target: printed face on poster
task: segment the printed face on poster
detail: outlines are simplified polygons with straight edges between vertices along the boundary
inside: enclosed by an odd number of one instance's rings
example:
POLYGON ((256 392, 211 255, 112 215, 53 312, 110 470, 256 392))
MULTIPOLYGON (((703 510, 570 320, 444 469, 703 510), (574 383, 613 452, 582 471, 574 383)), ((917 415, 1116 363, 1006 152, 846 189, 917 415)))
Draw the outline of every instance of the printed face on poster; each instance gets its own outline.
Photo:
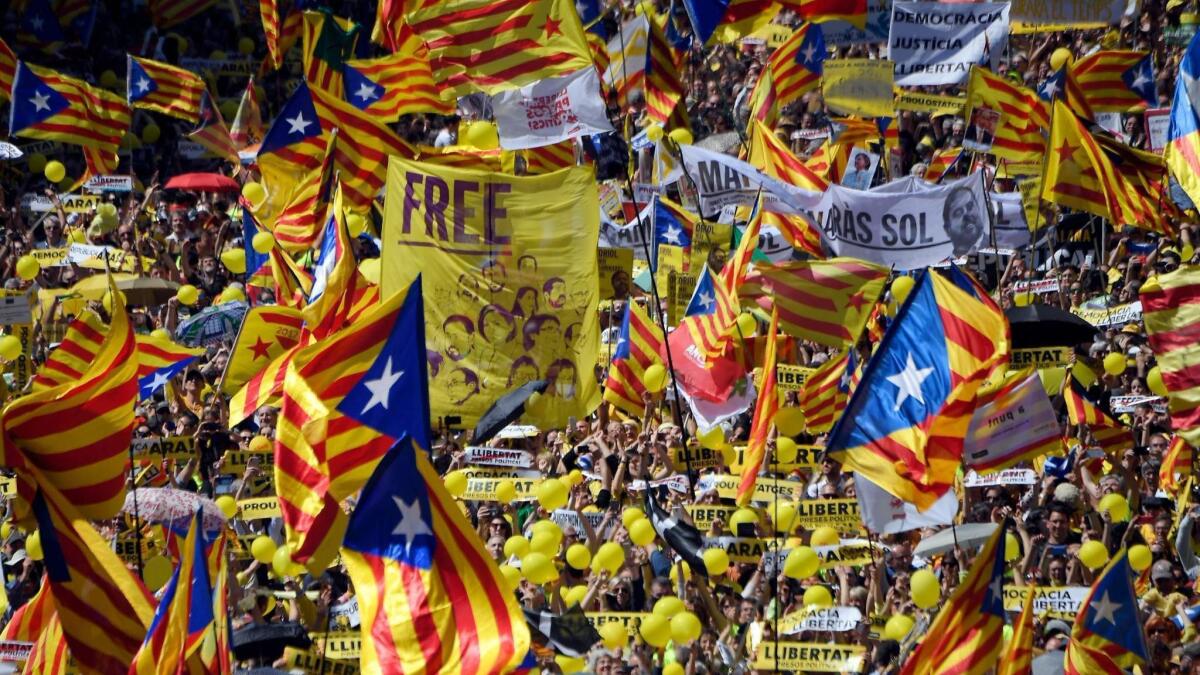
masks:
POLYGON ((1000 112, 985 106, 979 106, 972 110, 970 122, 965 132, 962 144, 964 149, 974 152, 986 153, 991 151, 996 131, 1000 124, 1000 112))
POLYGON ((874 176, 879 162, 879 155, 871 153, 858 147, 852 149, 848 164, 850 168, 843 177, 841 184, 846 187, 858 190, 866 190, 870 188, 874 176))

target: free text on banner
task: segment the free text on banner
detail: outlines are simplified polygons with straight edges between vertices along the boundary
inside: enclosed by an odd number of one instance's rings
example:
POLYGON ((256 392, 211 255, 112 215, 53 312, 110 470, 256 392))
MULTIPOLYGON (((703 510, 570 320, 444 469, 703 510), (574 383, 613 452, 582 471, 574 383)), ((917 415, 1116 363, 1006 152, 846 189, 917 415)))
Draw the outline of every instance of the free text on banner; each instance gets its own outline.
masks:
POLYGON ((388 174, 388 193, 403 197, 387 201, 383 228, 382 289, 386 297, 421 275, 425 297, 430 404, 433 417, 459 416, 463 426, 472 426, 497 398, 529 381, 545 378, 550 386, 526 411, 525 419, 546 429, 561 425, 571 417, 583 418, 599 405, 600 395, 593 373, 599 346, 597 245, 599 229, 599 206, 595 179, 591 168, 576 167, 540 176, 516 176, 428 164, 392 157, 388 174))
POLYGON ((958 84, 966 80, 971 66, 987 60, 994 69, 1004 51, 1008 36, 1010 4, 1006 2, 971 4, 932 2, 897 2, 893 3, 892 23, 889 38, 889 56, 895 63, 896 84, 907 86, 958 84))
POLYGON ((1012 0, 1011 5, 1012 26, 1011 33, 1022 34, 1040 32, 1055 32, 1066 30, 1098 29, 1119 23, 1127 5, 1127 0, 1012 0))
POLYGON ((881 116, 888 117, 894 115, 893 90, 893 65, 890 61, 865 59, 833 59, 824 64, 822 76, 822 91, 825 102, 833 111, 847 115, 858 115, 868 117, 881 116))

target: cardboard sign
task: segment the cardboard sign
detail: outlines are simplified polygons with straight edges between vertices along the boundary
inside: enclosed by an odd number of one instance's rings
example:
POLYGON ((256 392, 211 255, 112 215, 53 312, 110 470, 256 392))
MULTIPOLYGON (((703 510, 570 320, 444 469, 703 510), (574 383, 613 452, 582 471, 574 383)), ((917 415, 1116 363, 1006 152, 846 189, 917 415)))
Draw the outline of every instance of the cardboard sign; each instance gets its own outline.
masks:
POLYGON ((1049 368, 1065 366, 1070 363, 1070 358, 1073 352, 1070 347, 1045 347, 1013 349, 1010 358, 1010 369, 1017 370, 1032 366, 1039 368, 1049 368))
POLYGON ((854 498, 839 498, 835 499, 802 500, 793 504, 796 509, 796 515, 797 523, 810 530, 822 526, 827 526, 843 532, 855 531, 859 529, 861 522, 858 500, 854 498))
POLYGON ((904 110, 930 113, 935 116, 948 115, 961 115, 966 105, 966 97, 949 96, 908 91, 904 91, 896 96, 895 101, 896 110, 904 110))
POLYGON ((83 185, 83 189, 89 192, 99 193, 106 192, 131 192, 133 189, 133 177, 129 175, 105 175, 103 176, 93 176, 83 185))
POLYGON ((178 459, 189 459, 195 455, 195 438, 190 436, 171 436, 163 438, 138 438, 132 440, 132 449, 134 458, 150 456, 178 459))
POLYGON ((1134 412, 1137 406, 1144 405, 1148 405, 1157 412, 1166 412, 1167 408, 1167 403, 1165 398, 1157 396, 1133 395, 1126 396, 1114 396, 1110 398, 1110 407, 1112 412, 1116 414, 1130 413, 1134 412))
POLYGON ((238 501, 238 505, 240 517, 245 520, 263 519, 280 517, 281 513, 277 497, 273 496, 245 499, 238 501))
POLYGON ((18 295, 6 295, 0 298, 0 325, 9 325, 28 324, 32 323, 32 307, 29 295, 25 294, 18 295))
POLYGON ((1079 307, 1070 310, 1076 315, 1093 325, 1099 328, 1141 320, 1142 313, 1141 302, 1137 301, 1108 308, 1095 309, 1079 307))
POLYGON ((676 447, 672 453, 672 461, 674 468, 678 471, 685 471, 689 466, 692 470, 722 466, 723 460, 720 451, 702 447, 687 448, 683 447, 676 447))
POLYGON ((807 379, 816 369, 801 366, 786 364, 778 364, 776 368, 777 384, 777 388, 782 391, 800 391, 807 379))
POLYGON ((725 550, 730 560, 741 563, 758 563, 767 552, 775 550, 776 544, 775 540, 723 536, 712 538, 705 538, 705 548, 721 548, 725 550))
POLYGON ((522 450, 475 446, 468 446, 465 450, 464 455, 465 461, 471 464, 479 465, 524 468, 530 468, 533 464, 533 458, 531 454, 522 450))
MULTIPOLYGON (((820 466, 823 446, 809 445, 798 445, 796 460, 792 463, 774 463, 769 466, 770 471, 781 473, 787 473, 799 469, 811 469, 820 466)), ((735 471, 739 471, 744 464, 744 456, 747 446, 735 446, 735 458, 734 463, 730 468, 735 471)))
POLYGON ((858 566, 870 564, 876 559, 882 558, 885 550, 883 546, 865 539, 844 539, 839 545, 831 546, 813 547, 821 561, 821 570, 831 570, 841 566, 858 566))
POLYGON ((1086 587, 1046 587, 1014 586, 1006 585, 1003 589, 1005 609, 1009 611, 1020 612, 1030 592, 1036 592, 1034 600, 1034 612, 1037 616, 1047 612, 1068 617, 1073 619, 1087 596, 1090 589, 1086 587))
POLYGON ((624 299, 628 297, 632 288, 632 272, 634 253, 633 249, 623 248, 612 248, 602 247, 597 249, 600 289, 600 299, 624 299))
POLYGON ((986 475, 981 475, 972 470, 965 475, 963 486, 969 488, 1008 485, 1032 485, 1037 483, 1037 473, 1030 469, 1007 469, 986 475))
POLYGON ((861 646, 798 642, 776 642, 772 640, 763 640, 756 649, 753 669, 760 670, 782 672, 860 672, 866 655, 866 648, 861 646))
MULTIPOLYGON (((797 481, 789 481, 767 476, 760 476, 757 481, 753 497, 754 501, 771 501, 777 499, 795 500, 803 493, 804 484, 797 481)), ((710 489, 715 489, 720 497, 731 499, 736 498, 738 486, 741 480, 740 476, 728 475, 706 475, 701 477, 697 483, 698 491, 704 491, 710 489)))
POLYGON ((1148 149, 1153 152, 1161 153, 1167 145, 1171 108, 1154 108, 1144 111, 1144 120, 1148 149))
POLYGON ((684 507, 692 520, 694 525, 702 532, 710 531, 718 519, 728 523, 733 514, 737 511, 739 507, 696 504, 689 504, 684 507))
POLYGON ((494 501, 497 488, 502 481, 511 481, 517 495, 516 500, 521 501, 536 499, 536 488, 542 480, 541 475, 538 471, 520 469, 468 468, 461 471, 467 476, 467 487, 461 499, 469 501, 494 501))
POLYGON ((585 614, 588 620, 596 630, 609 623, 620 623, 626 630, 629 636, 633 637, 637 636, 641 621, 645 617, 649 615, 648 613, 632 612, 598 612, 585 614))
POLYGON ((30 642, 12 641, 0 641, 0 661, 9 662, 22 662, 27 661, 35 643, 30 642))
POLYGON ((786 615, 777 622, 777 629, 781 634, 788 635, 808 631, 846 632, 855 629, 862 620, 862 615, 859 609, 854 607, 834 606, 836 607, 804 609, 786 615))

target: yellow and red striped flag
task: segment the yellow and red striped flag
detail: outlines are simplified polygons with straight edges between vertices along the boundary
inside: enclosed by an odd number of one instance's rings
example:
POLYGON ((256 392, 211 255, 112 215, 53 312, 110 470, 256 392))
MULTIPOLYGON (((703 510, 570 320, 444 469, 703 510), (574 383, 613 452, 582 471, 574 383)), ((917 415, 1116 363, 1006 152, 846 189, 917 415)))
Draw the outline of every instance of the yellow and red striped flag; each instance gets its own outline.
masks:
POLYGON ((52 350, 34 378, 31 391, 37 392, 67 383, 81 380, 95 358, 107 334, 107 328, 98 314, 90 310, 85 310, 72 320, 58 346, 52 350))
POLYGON ((200 99, 199 111, 196 126, 188 135, 191 140, 201 145, 214 156, 231 163, 236 171, 241 165, 238 150, 232 138, 229 130, 218 107, 214 105, 210 93, 205 89, 200 99))
POLYGON ((169 339, 165 339, 150 335, 136 335, 137 357, 137 375, 141 400, 151 396, 205 352, 205 348, 189 348, 178 344, 169 339))
POLYGON ((996 675, 1031 675, 1032 671, 1034 626, 1033 621, 1034 613, 1033 609, 1036 593, 1031 592, 1027 596, 1020 614, 1016 620, 1010 640, 1007 647, 1001 656, 997 668, 996 675))
POLYGON ((1174 432, 1191 446, 1200 445, 1200 342, 1196 339, 1200 332, 1200 266, 1184 265, 1172 272, 1150 277, 1140 290, 1145 328, 1164 384, 1168 391, 1168 406, 1174 432))
POLYGON ((937 150, 930 159, 923 178, 929 182, 938 183, 947 177, 953 167, 961 167, 960 161, 964 159, 964 150, 960 147, 951 147, 937 150))
POLYGON ((347 224, 342 192, 339 188, 334 194, 321 241, 319 255, 315 263, 315 276, 308 297, 308 302, 301 314, 306 332, 319 340, 331 335, 345 326, 350 325, 365 311, 379 301, 378 286, 369 283, 359 270, 347 224))
POLYGON ((23 605, 16 609, 0 634, 0 641, 9 642, 34 642, 49 626, 55 614, 55 607, 49 580, 44 577, 37 593, 23 605))
POLYGON ((427 47, 434 77, 444 87, 442 95, 451 100, 476 90, 492 94, 558 75, 564 75, 592 66, 590 51, 574 4, 568 0, 445 0, 418 7, 406 7, 406 18, 413 31, 421 37, 427 47))
POLYGON ((442 99, 426 57, 397 53, 379 58, 345 61, 343 68, 344 99, 352 105, 378 120, 388 122, 397 121, 402 115, 414 113, 454 114, 455 102, 442 99))
POLYGON ((1092 119, 1096 113, 1107 112, 1127 113, 1158 105, 1156 82, 1150 53, 1122 50, 1103 50, 1094 52, 1076 60, 1068 66, 1065 80, 1067 105, 1078 115, 1092 119))
POLYGON ((376 9, 376 19, 372 30, 371 41, 381 45, 393 53, 410 54, 427 58, 427 51, 424 44, 407 23, 404 12, 414 6, 425 6, 435 4, 435 0, 379 0, 376 9))
POLYGON ((777 310, 772 313, 761 370, 762 374, 761 383, 757 395, 749 438, 738 488, 736 501, 741 506, 747 505, 753 495, 759 471, 764 460, 768 438, 779 409, 779 400, 777 390, 777 346, 779 319, 777 310))
POLYGON ((715 32, 718 41, 725 43, 731 43, 754 32, 767 25, 774 17, 778 16, 781 10, 780 3, 775 0, 728 0, 728 5, 715 32))
POLYGON ((245 149, 262 141, 265 134, 265 129, 262 116, 255 89, 255 81, 252 76, 248 81, 239 103, 238 109, 229 131, 230 136, 238 150, 245 149))
POLYGON ((302 11, 294 8, 281 20, 277 0, 258 0, 258 3, 267 51, 258 73, 260 77, 272 71, 277 70, 283 65, 284 57, 300 38, 303 26, 302 11))
POLYGON ((777 49, 770 55, 766 69, 770 71, 774 94, 775 105, 782 109, 800 98, 804 94, 819 87, 826 53, 826 47, 821 27, 816 24, 805 22, 777 49))
POLYGON ((652 321, 641 307, 631 300, 627 303, 626 310, 605 385, 604 399, 621 410, 638 418, 646 411, 642 395, 646 390, 643 382, 645 370, 655 364, 663 365, 659 353, 664 342, 660 327, 652 321))
POLYGON ((1177 494, 1186 479, 1193 475, 1194 451, 1191 445, 1180 435, 1174 435, 1161 463, 1159 487, 1172 494, 1177 494))
POLYGON ((185 69, 158 61, 127 55, 127 100, 132 107, 154 111, 194 123, 198 121, 200 109, 200 100, 206 89, 204 81, 197 75, 185 69))
POLYGON ((41 633, 33 638, 34 642, 24 668, 22 672, 31 675, 64 675, 68 672, 67 667, 69 654, 67 641, 63 637, 62 623, 56 611, 50 614, 49 620, 41 633))
POLYGON ((123 504, 127 477, 125 467, 134 421, 134 405, 138 397, 137 364, 134 336, 123 303, 110 277, 109 291, 114 299, 111 324, 82 377, 33 392, 9 403, 0 415, 3 441, 0 445, 0 464, 15 470, 25 479, 18 480, 19 495, 27 501, 33 493, 28 477, 33 472, 66 495, 72 505, 91 520, 115 517, 123 504))
POLYGON ((16 69, 17 61, 16 55, 4 40, 0 38, 0 100, 8 100, 12 87, 16 69))
POLYGON ((781 329, 788 335, 844 350, 857 341, 867 321, 871 309, 882 293, 889 273, 887 268, 863 261, 849 258, 835 258, 823 261, 790 262, 777 265, 761 265, 755 268, 762 277, 762 284, 765 294, 758 301, 765 309, 774 308, 779 312, 781 329))
POLYGON ((217 4, 217 0, 148 0, 151 17, 154 26, 161 30, 167 29, 189 20, 217 4))
POLYGON ((973 66, 969 77, 966 118, 970 119, 972 110, 978 107, 986 107, 1001 112, 1000 122, 995 130, 991 153, 1000 158, 1015 162, 1040 162, 1045 150, 1045 140, 1041 132, 1049 127, 1049 106, 1033 91, 1014 83, 1008 78, 1000 76, 978 66, 973 66))
MULTIPOLYGON (((785 143, 772 133, 766 124, 754 119, 750 129, 750 148, 748 161, 767 175, 798 187, 815 192, 825 192, 829 183, 792 153, 785 143)), ((803 215, 783 214, 767 211, 761 213, 762 224, 775 227, 791 245, 816 257, 824 257, 821 242, 821 232, 803 215)))
POLYGON ((1006 619, 1003 590, 1005 566, 1004 554, 1006 526, 1000 526, 989 538, 972 564, 965 579, 958 585, 925 632, 924 638, 904 663, 900 675, 931 675, 943 673, 958 673, 964 675, 982 675, 991 671, 996 665, 1002 644, 1002 634, 1006 619))
POLYGON ((853 349, 828 360, 822 364, 807 378, 800 392, 799 405, 805 417, 807 430, 811 433, 824 433, 829 431, 847 404, 853 385, 857 383, 858 369, 853 349))
POLYGON ((660 124, 666 124, 679 104, 684 101, 684 91, 681 77, 679 59, 665 36, 664 27, 670 16, 651 17, 648 44, 648 50, 645 71, 645 90, 646 114, 648 118, 660 124))
MULTIPOLYGON (((1131 226, 1158 232, 1170 232, 1170 225, 1156 195, 1147 194, 1144 187, 1148 180, 1130 181, 1117 167, 1108 154, 1115 148, 1102 145, 1061 101, 1055 101, 1051 131, 1046 154, 1041 199, 1103 217, 1120 226, 1131 226)), ((1139 166, 1162 166, 1162 157, 1125 147, 1121 160, 1134 162, 1139 166)))
POLYGON ((244 317, 235 343, 228 358, 222 381, 222 391, 228 394, 236 393, 253 377, 264 370, 279 356, 299 344, 302 321, 300 310, 287 307, 266 305, 251 308, 244 317))
POLYGON ((353 21, 332 15, 326 8, 319 11, 304 11, 302 17, 302 38, 303 66, 305 79, 310 88, 328 92, 340 98, 343 92, 343 70, 345 63, 353 54, 360 26, 353 21))
POLYGON ((110 544, 87 521, 87 517, 36 468, 30 468, 27 474, 41 487, 32 501, 32 510, 39 530, 47 576, 54 603, 70 653, 85 673, 125 673, 141 644, 154 614, 155 602, 148 590, 111 548, 110 544))
POLYGON ((1099 649, 1087 645, 1072 636, 1065 651, 1064 675, 1125 675, 1126 671, 1116 664, 1113 659, 1099 649))
POLYGON ((527 175, 541 175, 576 165, 575 140, 566 140, 554 144, 533 148, 528 148, 520 151, 525 161, 525 170, 527 175))
POLYGON ((1133 436, 1131 431, 1121 425, 1105 413, 1087 397, 1081 384, 1073 375, 1069 375, 1069 382, 1062 393, 1067 410, 1069 422, 1074 425, 1089 427, 1097 446, 1110 455, 1133 445, 1133 436))
POLYGON ((262 406, 278 406, 288 366, 297 352, 308 344, 302 341, 278 356, 249 379, 230 399, 229 426, 235 426, 252 417, 262 406))
POLYGON ((852 24, 861 29, 865 28, 867 17, 867 0, 780 0, 782 7, 794 10, 800 18, 816 23, 835 21, 844 21, 852 24))

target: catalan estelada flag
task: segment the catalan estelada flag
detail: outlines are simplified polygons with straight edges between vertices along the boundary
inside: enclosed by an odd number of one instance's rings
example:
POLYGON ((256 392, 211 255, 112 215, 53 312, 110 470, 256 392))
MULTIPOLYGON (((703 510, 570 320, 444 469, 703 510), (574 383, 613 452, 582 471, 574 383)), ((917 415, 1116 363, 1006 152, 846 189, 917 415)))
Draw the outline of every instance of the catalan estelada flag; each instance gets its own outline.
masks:
POLYGON ((254 376, 264 370, 279 356, 299 344, 302 321, 300 310, 282 306, 264 305, 250 308, 244 318, 235 343, 228 358, 222 382, 223 392, 230 394, 235 393, 254 376))
POLYGON ((136 335, 137 355, 137 373, 140 399, 149 398, 160 390, 173 378, 205 352, 204 348, 188 348, 171 341, 149 335, 136 335))
POLYGON ((111 548, 110 544, 87 521, 71 500, 33 469, 31 473, 32 479, 41 486, 32 501, 32 511, 36 521, 44 554, 44 561, 54 603, 70 653, 86 673, 125 673, 145 636, 154 612, 154 599, 141 582, 111 548))
POLYGON ((335 191, 322 237, 310 290, 302 315, 306 332, 316 339, 321 339, 352 323, 371 306, 378 302, 378 286, 369 283, 359 270, 345 219, 344 204, 340 189, 335 191))
POLYGON ((676 246, 687 249, 691 247, 693 234, 699 217, 686 209, 682 205, 656 194, 652 203, 651 218, 655 235, 655 260, 657 260, 657 246, 661 244, 676 246))
POLYGON ((38 592, 23 605, 15 610, 8 622, 0 633, 0 641, 9 642, 34 642, 48 627, 56 611, 48 578, 43 578, 38 592))
MULTIPOLYGON (((673 355, 675 380, 688 396, 715 402, 724 402, 744 372, 736 353, 736 345, 728 338, 735 325, 738 312, 736 299, 713 271, 706 266, 699 276, 697 285, 686 309, 684 321, 666 338, 673 355)), ((663 360, 667 362, 664 344, 664 350, 659 353, 663 360)))
POLYGON ((660 124, 666 125, 672 114, 684 99, 684 91, 677 57, 666 37, 664 31, 664 23, 670 20, 669 16, 650 19, 649 42, 645 70, 645 89, 646 113, 648 118, 660 124))
MULTIPOLYGON (((426 449, 405 433, 381 460, 363 489, 341 546, 342 558, 354 586, 359 604, 362 636, 360 666, 363 673, 504 673, 519 666, 529 649, 530 637, 525 618, 500 571, 427 458, 426 449)), ((423 379, 404 387, 406 398, 421 398, 425 383, 423 379)))
POLYGON ((952 173, 961 173, 961 167, 967 164, 966 159, 967 155, 961 147, 951 147, 937 150, 930 159, 924 175, 926 182, 939 183, 952 173))
POLYGON ((1168 407, 1174 431, 1191 445, 1200 444, 1200 347, 1195 336, 1200 329, 1200 268, 1192 265, 1183 265, 1173 272, 1152 276, 1143 286, 1140 294, 1146 331, 1165 385, 1168 390, 1168 407))
POLYGON ((663 364, 659 354, 663 346, 662 331, 636 302, 629 301, 627 306, 605 384, 604 399, 629 415, 639 417, 645 412, 645 404, 642 398, 645 388, 643 378, 645 370, 652 365, 663 364))
POLYGON ((781 330, 788 335, 843 350, 858 341, 871 311, 883 290, 890 271, 886 268, 853 258, 835 258, 824 261, 807 261, 758 266, 755 271, 761 275, 763 289, 767 292, 757 300, 766 309, 778 309, 781 330))
POLYGON ((194 123, 198 121, 200 109, 200 100, 206 89, 204 81, 197 75, 185 69, 162 62, 127 55, 127 101, 132 107, 154 111, 194 123))
POLYGON ((345 520, 338 503, 360 489, 377 463, 397 437, 408 434, 428 439, 429 412, 424 393, 425 381, 424 314, 419 282, 374 307, 351 326, 294 354, 284 380, 282 408, 276 435, 275 479, 283 519, 297 560, 331 560, 345 520))
POLYGON ((969 77, 966 118, 970 119, 971 111, 979 106, 999 111, 1001 115, 999 124, 995 130, 991 153, 1000 158, 1015 162, 1039 162, 1045 151, 1045 140, 1041 132, 1049 127, 1049 107, 1032 91, 1014 83, 1008 78, 1000 76, 978 66, 973 66, 969 77))
POLYGON ((46 68, 18 62, 11 91, 11 104, 8 133, 13 136, 54 141, 83 146, 90 173, 102 175, 113 171, 117 165, 117 152, 121 140, 130 127, 130 108, 119 96, 46 68))
POLYGON ((1169 226, 1159 201, 1144 189, 1144 181, 1130 181, 1119 171, 1114 159, 1149 165, 1161 164, 1161 157, 1128 148, 1120 152, 1129 159, 1122 159, 1115 152, 1119 149, 1102 145, 1060 100, 1053 103, 1053 117, 1046 154, 1041 199, 1102 217, 1120 226, 1131 226, 1158 232, 1169 232, 1169 226))
POLYGON ((120 294, 110 280, 110 292, 114 297, 111 323, 81 378, 33 392, 9 403, 0 415, 0 429, 3 433, 0 464, 18 472, 18 494, 25 500, 32 498, 32 487, 27 478, 35 471, 43 489, 52 485, 69 499, 71 504, 87 518, 99 520, 114 517, 123 505, 127 476, 125 469, 134 420, 134 406, 138 395, 137 362, 134 337, 120 294))
POLYGON ((12 87, 16 69, 17 61, 16 55, 4 40, 0 38, 0 100, 8 100, 12 87))
POLYGON ((236 145, 218 107, 214 105, 210 93, 206 90, 201 94, 196 125, 188 134, 189 138, 202 146, 214 156, 229 162, 236 168, 240 168, 240 159, 236 145))
POLYGON ((303 24, 302 36, 303 64, 305 79, 309 87, 331 93, 340 98, 343 91, 343 69, 346 61, 353 57, 360 26, 352 21, 334 16, 327 10, 317 11, 305 11, 302 16, 303 24))
POLYGON ((758 391, 750 433, 737 492, 737 503, 741 506, 747 505, 753 495, 758 475, 765 458, 767 441, 780 406, 777 390, 777 347, 779 318, 777 309, 772 314, 764 356, 761 366, 762 372, 761 385, 758 391))
POLYGON ((148 0, 149 7, 153 24, 161 30, 170 28, 196 16, 217 4, 217 0, 148 0))
POLYGON ((783 7, 794 10, 798 16, 805 20, 816 23, 842 20, 850 23, 861 29, 865 28, 867 16, 867 0, 780 0, 783 7))
POLYGON ((436 3, 409 3, 406 16, 408 23, 428 48, 434 78, 443 86, 443 96, 452 99, 474 91, 482 91, 489 94, 520 87, 538 80, 571 73, 592 66, 590 51, 574 3, 566 0, 444 0, 436 3))
POLYGON ((1115 421, 1088 398, 1081 383, 1072 375, 1068 375, 1069 381, 1062 393, 1067 410, 1069 422, 1074 425, 1085 426, 1089 428, 1097 446, 1101 448, 1108 454, 1115 455, 1118 451, 1133 446, 1133 433, 1115 421))
POLYGON ((844 409, 860 374, 854 350, 848 350, 822 363, 807 379, 801 389, 799 400, 799 406, 805 416, 806 428, 810 433, 824 433, 830 430, 844 409))
POLYGON ((901 670, 901 675, 933 675, 943 673, 959 673, 965 675, 981 675, 992 672, 1000 653, 1006 616, 1004 605, 1005 543, 1006 523, 991 535, 972 564, 965 579, 957 586, 926 631, 921 642, 909 656, 901 670))
MULTIPOLYGON (((1117 552, 1092 584, 1090 592, 1081 605, 1074 622, 1071 637, 1072 647, 1077 643, 1112 661, 1123 669, 1131 669, 1134 665, 1147 663, 1149 657, 1144 632, 1140 630, 1139 601, 1133 586, 1133 572, 1129 564, 1126 548, 1117 552)), ((1067 663, 1071 663, 1071 647, 1068 647, 1067 663)))
POLYGON ((1194 449, 1182 436, 1176 435, 1172 439, 1162 461, 1159 486, 1166 491, 1172 494, 1178 493, 1181 486, 1193 474, 1194 454, 1194 449))
POLYGON ((1028 675, 1032 673, 1034 622, 1034 613, 1033 609, 1036 593, 1031 592, 1027 595, 1020 614, 1013 625, 1013 632, 1006 648, 998 663, 996 675, 1028 675))
POLYGON ((821 26, 806 22, 769 56, 767 68, 770 72, 775 96, 775 104, 781 109, 800 98, 804 94, 819 86, 827 51, 821 26))
POLYGON ((344 99, 353 106, 379 120, 389 122, 398 120, 402 115, 413 113, 431 113, 450 116, 455 111, 455 102, 441 99, 439 88, 433 78, 428 60, 423 57, 398 53, 378 58, 346 61, 343 66, 344 99))
POLYGON ((261 142, 265 134, 261 109, 257 99, 254 77, 248 80, 239 103, 238 109, 230 128, 230 136, 238 150, 244 149, 261 142))
MULTIPOLYGON (((978 297, 936 271, 924 271, 871 359, 843 415, 831 432, 826 450, 852 470, 860 472, 898 498, 926 509, 952 487, 962 456, 964 441, 975 406, 978 388, 995 368, 1008 362, 1009 326, 1001 310, 985 296, 978 297)), ((966 276, 955 268, 951 274, 966 276)))
MULTIPOLYGON (((749 162, 769 176, 783 181, 794 186, 815 192, 825 192, 829 183, 792 153, 788 147, 761 121, 755 120, 751 123, 749 162)), ((816 257, 824 257, 821 242, 821 232, 805 216, 762 211, 761 216, 764 225, 774 226, 791 245, 816 257)))
POLYGON ((1130 112, 1158 104, 1155 75, 1151 55, 1145 52, 1118 50, 1100 50, 1076 60, 1067 67, 1066 80, 1066 100, 1068 105, 1076 114, 1088 118, 1102 112, 1130 112))
POLYGON ((1180 60, 1171 110, 1171 116, 1168 129, 1168 143, 1164 151, 1164 159, 1171 174, 1194 203, 1200 203, 1200 100, 1193 99, 1193 92, 1197 91, 1196 84, 1200 74, 1200 38, 1193 36, 1186 51, 1180 60))

